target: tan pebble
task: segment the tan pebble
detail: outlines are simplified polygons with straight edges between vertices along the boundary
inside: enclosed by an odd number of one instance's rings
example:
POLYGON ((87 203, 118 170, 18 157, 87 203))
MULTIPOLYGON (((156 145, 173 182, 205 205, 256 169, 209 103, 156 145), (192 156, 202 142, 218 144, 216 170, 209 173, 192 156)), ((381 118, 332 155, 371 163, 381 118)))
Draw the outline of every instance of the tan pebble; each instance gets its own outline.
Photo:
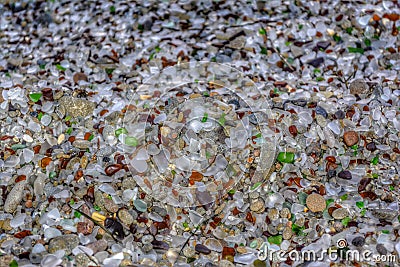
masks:
POLYGON ((277 209, 273 208, 274 209, 270 209, 268 213, 268 218, 271 220, 277 220, 279 217, 279 213, 277 209))
POLYGON ((178 141, 179 149, 181 149, 182 150, 185 146, 185 141, 183 139, 179 139, 178 141))
POLYGON ((0 257, 0 266, 13 266, 13 261, 14 255, 10 254, 6 254, 1 256, 0 257))
MULTIPOLYGON (((140 263, 145 266, 156 266, 156 263, 150 259, 148 258, 143 258, 143 259, 140 263)), ((165 256, 168 257, 168 256, 169 255, 165 256)), ((165 253, 164 255, 166 255, 165 253)))
POLYGON ((284 230, 285 226, 283 223, 279 223, 276 228, 278 232, 279 231, 280 232, 284 230))
POLYGON ((280 212, 281 217, 284 218, 290 218, 291 216, 290 210, 287 208, 283 208, 280 212))
POLYGON ((67 170, 72 170, 74 165, 78 163, 80 163, 80 161, 79 157, 75 157, 71 159, 68 163, 66 167, 67 170))
POLYGON ((316 194, 312 194, 307 197, 306 202, 307 207, 313 212, 318 212, 323 211, 326 207, 326 202, 322 195, 316 194))
POLYGON ((226 204, 224 203, 220 205, 219 206, 215 211, 215 214, 220 214, 226 206, 226 204))
POLYGON ((112 199, 107 198, 103 201, 105 201, 104 206, 106 209, 107 210, 112 213, 116 213, 117 212, 119 208, 118 205, 116 205, 112 199))
POLYGON ((120 218, 121 222, 128 226, 129 226, 134 222, 134 218, 133 217, 129 212, 127 209, 120 209, 118 212, 118 217, 120 218))
POLYGON ((237 252, 238 252, 242 254, 243 254, 247 253, 247 249, 243 246, 239 246, 238 248, 237 246, 237 250, 236 248, 237 252))
POLYGON ((332 92, 328 91, 322 91, 324 92, 320 92, 324 95, 325 98, 329 98, 334 95, 332 92))
POLYGON ((54 95, 53 97, 55 101, 56 100, 57 100, 61 98, 64 94, 64 92, 62 91, 57 91, 54 95))
POLYGON ((348 216, 349 213, 348 213, 347 209, 343 208, 339 208, 335 210, 332 213, 332 217, 339 220, 343 219, 347 216, 348 216))
POLYGON ((192 247, 186 247, 183 252, 184 256, 189 258, 194 257, 196 252, 195 251, 192 247))
POLYGON ((161 127, 160 132, 161 130, 161 135, 165 137, 171 132, 171 129, 168 127, 161 127))
POLYGON ((64 158, 65 158, 65 154, 63 153, 58 153, 56 156, 57 159, 64 158))
POLYGON ((262 200, 257 200, 250 205, 250 210, 255 211, 253 212, 259 213, 263 212, 265 210, 264 203, 262 200))
POLYGON ((293 234, 292 229, 288 227, 287 226, 284 230, 282 235, 283 239, 287 240, 291 239, 291 238, 293 234))
POLYGON ((23 140, 29 143, 33 142, 33 138, 29 135, 28 134, 24 134, 23 136, 23 140))
POLYGON ((200 97, 201 95, 197 93, 193 94, 191 94, 189 98, 192 99, 194 99, 200 97))
POLYGON ((98 231, 99 236, 100 235, 104 235, 105 233, 105 232, 101 227, 98 231))
POLYGON ((335 32, 333 29, 329 29, 328 27, 327 31, 328 35, 332 36, 336 33, 335 32))
POLYGON ((10 219, 5 219, 7 220, 1 221, 3 222, 1 228, 6 231, 9 231, 13 229, 10 225, 10 219))
POLYGON ((209 83, 210 85, 215 87, 216 88, 221 88, 225 87, 224 82, 217 80, 213 81, 210 81, 209 83))
POLYGON ((87 156, 83 156, 80 161, 80 164, 83 169, 85 169, 87 166, 88 162, 88 158, 87 156))
POLYGON ((78 117, 85 117, 92 114, 96 104, 93 102, 79 98, 64 96, 59 100, 60 104, 70 116, 75 118, 78 117))
POLYGON ((147 100, 152 98, 152 96, 150 95, 140 95, 140 100, 147 100))
POLYGON ((65 135, 63 134, 62 133, 59 137, 58 135, 57 144, 61 144, 65 139, 65 135))
POLYGON ((5 160, 12 155, 11 154, 9 151, 4 151, 4 157, 3 155, 4 160, 5 160))
POLYGON ((128 259, 123 259, 121 263, 120 264, 121 267, 124 267, 133 266, 132 263, 132 261, 128 259))

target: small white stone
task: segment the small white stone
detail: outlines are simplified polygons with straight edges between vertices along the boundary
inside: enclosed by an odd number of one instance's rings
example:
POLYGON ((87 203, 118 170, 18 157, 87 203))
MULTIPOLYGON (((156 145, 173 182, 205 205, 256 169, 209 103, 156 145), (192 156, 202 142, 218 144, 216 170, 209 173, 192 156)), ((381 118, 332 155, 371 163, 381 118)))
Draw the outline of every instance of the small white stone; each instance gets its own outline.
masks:
POLYGON ((23 136, 23 140, 29 143, 33 142, 33 138, 29 135, 28 134, 24 134, 23 136))

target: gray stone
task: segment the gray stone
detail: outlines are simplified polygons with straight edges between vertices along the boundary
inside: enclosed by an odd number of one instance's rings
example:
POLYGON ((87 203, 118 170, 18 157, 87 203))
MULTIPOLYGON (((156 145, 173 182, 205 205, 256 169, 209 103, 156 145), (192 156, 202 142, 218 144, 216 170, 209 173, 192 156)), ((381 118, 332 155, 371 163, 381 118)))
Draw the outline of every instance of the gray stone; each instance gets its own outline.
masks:
POLYGON ((252 202, 250 206, 250 210, 255 212, 260 213, 264 211, 265 209, 263 200, 259 199, 257 200, 252 202))
POLYGON ((351 82, 350 87, 350 93, 353 94, 358 94, 358 95, 362 94, 366 94, 370 93, 370 89, 366 82, 364 80, 358 79, 351 82))
POLYGON ((73 146, 80 149, 85 149, 89 148, 91 143, 89 142, 91 141, 80 139, 73 141, 73 146))
POLYGON ((119 208, 117 204, 116 205, 112 199, 105 198, 104 201, 104 206, 106 210, 112 213, 116 213, 117 212, 119 208))
POLYGON ((136 183, 135 179, 131 176, 128 177, 124 178, 123 179, 122 184, 122 188, 127 189, 131 189, 135 188, 136 184, 136 183))
POLYGON ((88 266, 89 262, 91 261, 89 257, 86 255, 82 253, 75 255, 75 261, 77 266, 80 267, 88 266))
POLYGON ((108 245, 107 241, 103 239, 101 239, 87 245, 86 246, 86 247, 91 249, 95 255, 97 252, 104 251, 107 249, 108 245))
POLYGON ((71 159, 68 163, 66 167, 67 170, 73 170, 74 165, 78 163, 79 165, 80 163, 80 159, 79 157, 75 157, 71 159))
POLYGON ((122 209, 118 211, 118 216, 122 223, 128 226, 130 226, 133 222, 134 221, 133 217, 129 212, 129 211, 125 209, 122 209))
POLYGON ((390 221, 394 219, 398 214, 397 212, 389 209, 376 209, 371 211, 372 215, 377 218, 386 220, 390 221))
POLYGON ((321 115, 316 115, 316 118, 317 124, 323 128, 327 126, 327 120, 321 115))
POLYGON ((304 52, 304 49, 302 49, 294 45, 293 44, 290 48, 292 53, 295 58, 302 56, 304 52))
POLYGON ((69 234, 70 235, 66 235, 54 238, 50 240, 48 249, 50 253, 54 253, 59 250, 64 250, 66 254, 67 255, 71 253, 73 249, 79 245, 79 239, 77 235, 69 234))
POLYGON ((47 26, 49 24, 53 22, 53 20, 51 14, 47 13, 45 13, 40 16, 39 17, 37 20, 39 24, 42 24, 47 26))
POLYGON ((68 96, 63 96, 59 101, 61 106, 63 106, 66 112, 72 117, 84 117, 88 116, 92 114, 96 104, 87 100, 76 98, 68 96))
POLYGON ((167 215, 167 210, 161 207, 157 206, 153 206, 153 211, 163 217, 167 215))
POLYGON ((352 244, 357 247, 362 247, 365 243, 365 238, 361 236, 359 236, 355 237, 352 241, 352 244))
POLYGON ((26 180, 20 182, 15 185, 8 195, 4 205, 4 211, 9 213, 13 213, 14 212, 21 201, 23 197, 24 188, 26 184, 26 180))
POLYGON ((235 40, 230 41, 228 46, 234 49, 241 49, 245 46, 246 42, 246 38, 243 36, 241 36, 234 39, 235 40))
POLYGON ((332 214, 332 217, 336 219, 340 220, 344 218, 349 214, 347 210, 348 209, 343 208, 339 208, 335 210, 334 210, 332 214))
POLYGON ((103 210, 104 208, 105 201, 104 198, 103 193, 99 191, 95 191, 94 195, 95 199, 95 203, 99 208, 103 210))
POLYGON ((382 244, 377 244, 376 246, 377 252, 381 255, 387 255, 388 253, 388 252, 384 245, 382 244))

